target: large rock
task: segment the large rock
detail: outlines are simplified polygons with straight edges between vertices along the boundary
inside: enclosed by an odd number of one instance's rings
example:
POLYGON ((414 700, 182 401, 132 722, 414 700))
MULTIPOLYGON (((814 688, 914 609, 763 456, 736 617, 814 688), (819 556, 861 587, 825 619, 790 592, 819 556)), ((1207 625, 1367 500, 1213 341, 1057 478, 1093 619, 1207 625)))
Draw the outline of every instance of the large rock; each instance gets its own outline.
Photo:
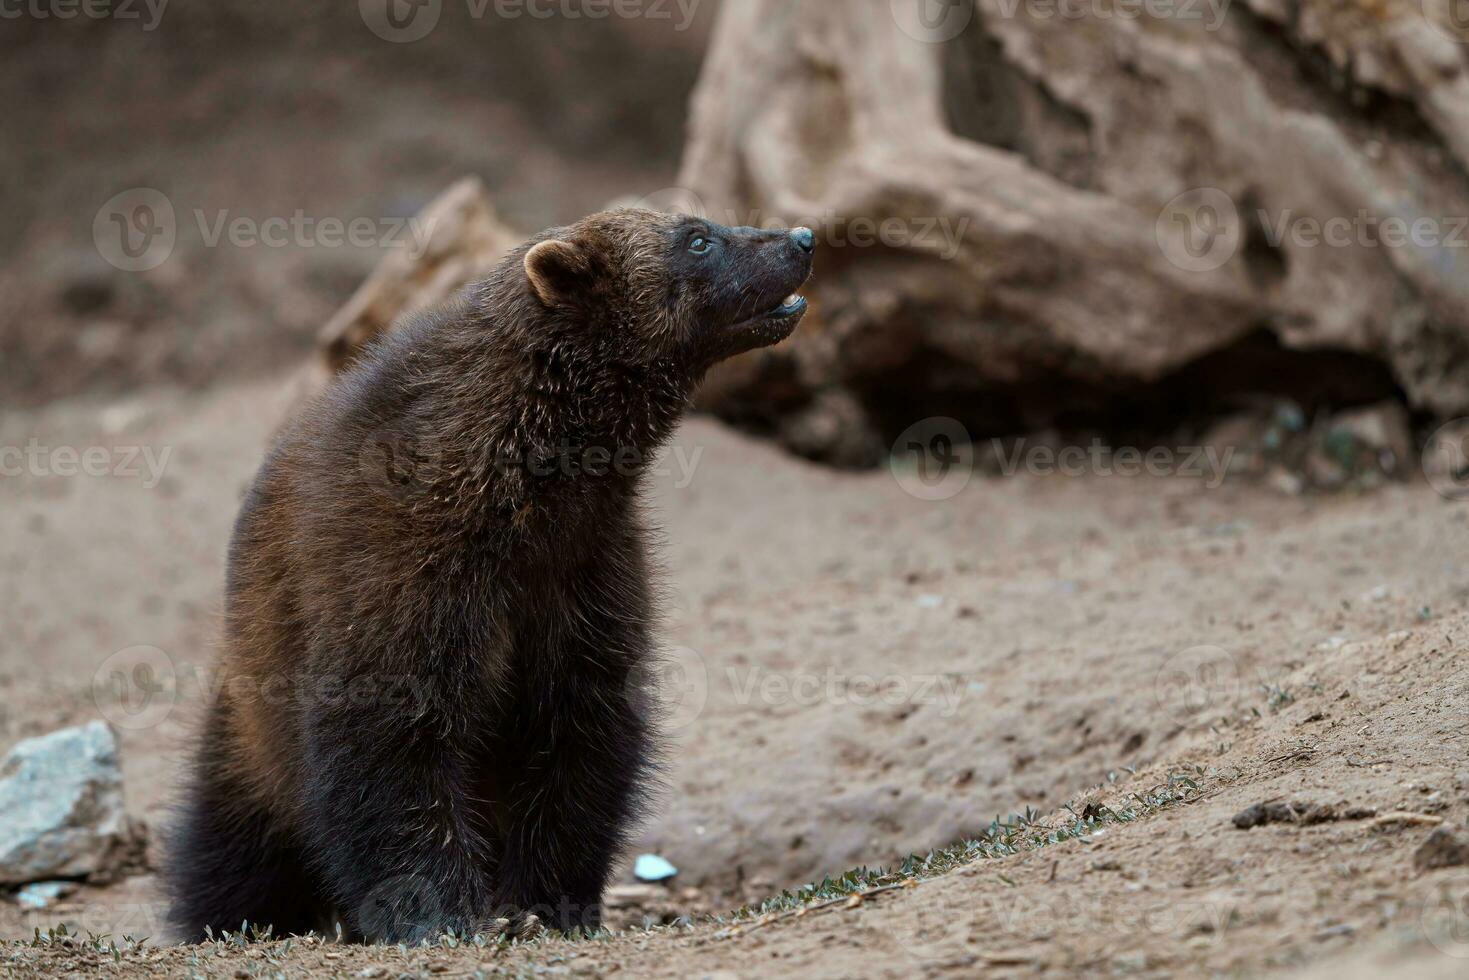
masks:
POLYGON ((349 300, 318 332, 318 359, 297 375, 285 417, 292 418, 338 373, 352 364, 366 347, 407 315, 439 305, 465 286, 489 274, 504 255, 528 237, 503 224, 480 180, 467 176, 449 187, 412 220, 425 231, 425 246, 420 250, 394 250, 385 256, 349 300))
MULTIPOLYGON (((792 340, 719 366, 701 392, 699 405, 732 422, 769 433, 800 455, 856 466, 879 462, 899 434, 927 416, 953 416, 977 434, 1152 426, 1156 432, 1276 397, 1298 402, 1310 417, 1396 398, 1423 416, 1469 415, 1469 50, 1435 1, 1368 8, 1316 0, 1178 3, 1173 18, 1144 7, 1045 0, 745 0, 723 6, 693 105, 679 185, 637 200, 734 224, 811 225, 822 238, 809 314, 792 340)), ((425 256, 392 255, 323 334, 324 364, 334 372, 402 312, 438 301, 480 273, 523 236, 500 225, 476 181, 463 181, 425 213, 438 230, 425 256)))
POLYGON ((20 742, 0 763, 0 884, 11 885, 49 879, 88 876, 111 871, 131 836, 124 808, 117 742, 107 724, 97 721, 20 742))
POLYGON ((486 275, 505 254, 525 238, 501 223, 479 179, 469 177, 456 182, 413 219, 426 229, 426 244, 422 250, 395 250, 385 257, 346 305, 322 328, 318 340, 325 368, 332 374, 349 364, 360 350, 392 325, 402 315, 437 305, 466 284, 486 275))
MULTIPOLYGON (((798 452, 838 461, 865 462, 907 425, 928 415, 951 415, 982 431, 1028 430, 1112 410, 1136 393, 1248 341, 1288 354, 1352 354, 1390 379, 1327 395, 1337 406, 1405 392, 1412 407, 1447 417, 1469 410, 1469 71, 1451 24, 1423 17, 1418 3, 1343 6, 1323 0, 1250 0, 1245 4, 1177 4, 1178 17, 1153 16, 1151 7, 995 0, 853 0, 841 3, 754 0, 723 6, 693 107, 679 194, 721 221, 812 225, 824 238, 808 317, 794 341, 723 368, 706 388, 705 403, 724 417, 766 427, 798 452), (835 407, 846 422, 823 424, 835 407)), ((1236 358, 1215 362, 1146 412, 1163 417, 1193 396, 1242 394, 1305 382, 1236 358)), ((1295 359, 1300 375, 1338 376, 1337 361, 1295 359)))

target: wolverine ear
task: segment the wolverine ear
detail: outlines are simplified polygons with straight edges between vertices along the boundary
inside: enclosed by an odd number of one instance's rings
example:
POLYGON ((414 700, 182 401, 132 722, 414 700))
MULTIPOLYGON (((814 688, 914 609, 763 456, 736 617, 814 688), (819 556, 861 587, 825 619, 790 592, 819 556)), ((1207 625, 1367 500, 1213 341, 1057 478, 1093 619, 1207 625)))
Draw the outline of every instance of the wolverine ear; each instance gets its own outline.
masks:
POLYGON ((544 305, 551 306, 565 303, 573 296, 590 271, 590 264, 587 256, 580 246, 564 240, 552 239, 538 243, 527 252, 524 259, 524 269, 532 289, 544 305))

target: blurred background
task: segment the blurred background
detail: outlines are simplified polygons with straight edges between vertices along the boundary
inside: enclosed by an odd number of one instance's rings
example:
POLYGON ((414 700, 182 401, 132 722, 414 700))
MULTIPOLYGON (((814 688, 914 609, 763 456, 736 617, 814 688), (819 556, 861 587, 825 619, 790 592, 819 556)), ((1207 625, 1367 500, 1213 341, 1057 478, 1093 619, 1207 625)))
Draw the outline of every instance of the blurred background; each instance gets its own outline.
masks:
MULTIPOLYGON (((792 340, 717 369, 650 488, 666 541, 675 757, 667 800, 638 844, 678 870, 657 883, 622 869, 613 922, 674 921, 993 832, 1003 816, 1083 812, 1088 801, 1149 819, 1107 859, 1078 855, 976 875, 883 914, 860 940, 812 940, 808 962, 848 945, 900 972, 982 947, 1016 951, 1018 970, 1281 972, 1389 951, 1440 967, 1462 962, 1469 883, 1462 861, 1413 870, 1430 825, 1465 833, 1469 775, 1463 770, 1469 466, 1469 20, 1452 0, 377 0, 311 5, 23 0, 0 10, 0 400, 0 749, 100 720, 79 785, 107 807, 51 807, 82 844, 63 864, 27 864, 46 825, 0 841, 0 938, 64 918, 120 934, 159 934, 158 831, 210 686, 229 524, 277 424, 400 314, 445 298, 535 231, 620 203, 692 211, 726 224, 810 225, 820 241, 809 314, 792 340), (1345 820, 1243 833, 1229 818, 1252 803, 1287 798, 1426 820, 1384 835, 1345 820), (994 922, 1019 886, 1025 914, 994 922), (1158 926, 1146 909, 1193 910, 1158 926)), ((0 766, 0 814, 66 797, 23 789, 0 766)), ((72 771, 77 751, 59 743, 55 773, 72 771)))
MULTIPOLYGON (((4 402, 25 407, 76 394, 115 395, 157 384, 196 387, 293 365, 382 258, 414 252, 410 220, 460 177, 477 177, 503 243, 617 202, 700 211, 728 223, 812 225, 828 248, 812 316, 795 343, 728 368, 707 387, 701 406, 805 456, 846 467, 874 467, 915 419, 952 416, 975 438, 1047 431, 1065 440, 1203 436, 1225 416, 1305 430, 1335 409, 1379 405, 1377 443, 1398 453, 1469 407, 1465 333, 1463 48, 1453 6, 1159 0, 1144 14, 1103 0, 977 5, 971 0, 875 1, 847 8, 688 0, 373 1, 301 13, 227 4, 53 10, 40 1, 5 18, 5 75, 17 97, 5 123, 0 344, 4 402), (123 227, 143 259, 118 253, 123 227)), ((1308 483, 1346 483, 1355 467, 1335 457, 1318 461, 1308 483)), ((438 298, 443 284, 394 308, 438 298)))
POLYGON ((311 246, 293 236, 283 247, 208 247, 203 230, 215 227, 219 213, 260 223, 271 217, 407 219, 461 175, 478 175, 507 221, 530 231, 578 218, 620 195, 669 184, 678 168, 687 102, 708 37, 713 5, 686 23, 670 3, 670 18, 496 16, 493 4, 479 17, 464 3, 440 4, 435 28, 413 43, 391 43, 374 35, 354 3, 299 10, 229 2, 164 5, 156 17, 140 4, 137 18, 8 16, 3 25, 5 83, 16 96, 3 127, 4 221, 0 359, 5 403, 24 406, 83 392, 115 394, 151 384, 202 385, 294 364, 310 351, 317 331, 392 246, 311 246), (93 219, 109 198, 133 187, 155 188, 172 202, 179 233, 170 259, 144 274, 129 274, 108 264, 92 238, 93 219))

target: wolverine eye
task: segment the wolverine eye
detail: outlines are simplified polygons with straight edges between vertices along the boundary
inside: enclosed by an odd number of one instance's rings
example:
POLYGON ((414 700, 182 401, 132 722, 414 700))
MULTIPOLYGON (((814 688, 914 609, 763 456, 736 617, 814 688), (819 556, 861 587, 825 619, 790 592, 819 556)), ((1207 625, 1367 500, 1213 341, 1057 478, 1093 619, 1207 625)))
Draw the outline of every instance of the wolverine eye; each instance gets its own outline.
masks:
POLYGON ((711 250, 712 245, 705 237, 699 236, 692 239, 688 246, 690 254, 699 255, 705 255, 711 250))

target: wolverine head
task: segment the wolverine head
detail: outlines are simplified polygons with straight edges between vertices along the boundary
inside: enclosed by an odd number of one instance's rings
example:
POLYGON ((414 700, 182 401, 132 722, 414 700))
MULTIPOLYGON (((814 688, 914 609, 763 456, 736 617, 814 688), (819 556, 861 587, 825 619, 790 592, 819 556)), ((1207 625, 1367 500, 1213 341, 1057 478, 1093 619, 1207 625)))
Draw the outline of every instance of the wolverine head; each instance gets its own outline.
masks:
POLYGON ((523 253, 525 288, 564 327, 631 361, 675 361, 695 374, 732 355, 779 342, 791 334, 808 308, 798 291, 811 275, 816 238, 810 229, 767 229, 728 227, 700 218, 638 209, 619 209, 593 215, 571 226, 548 232, 523 253))

